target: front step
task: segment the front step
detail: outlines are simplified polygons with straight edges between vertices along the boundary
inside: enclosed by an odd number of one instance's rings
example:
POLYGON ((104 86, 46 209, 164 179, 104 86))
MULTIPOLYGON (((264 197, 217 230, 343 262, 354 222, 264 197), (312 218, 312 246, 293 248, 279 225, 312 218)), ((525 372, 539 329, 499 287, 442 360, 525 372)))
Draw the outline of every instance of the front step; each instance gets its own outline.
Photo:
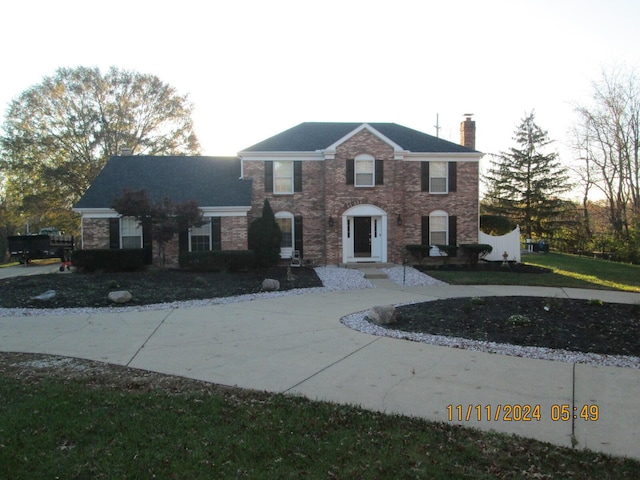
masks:
POLYGON ((392 263, 364 262, 353 262, 351 263, 345 263, 339 264, 340 267, 345 268, 363 270, 372 270, 386 268, 390 268, 396 265, 392 263))
POLYGON ((387 274, 380 270, 372 268, 363 269, 365 268, 359 270, 364 273, 364 278, 367 279, 386 279, 388 278, 387 274))

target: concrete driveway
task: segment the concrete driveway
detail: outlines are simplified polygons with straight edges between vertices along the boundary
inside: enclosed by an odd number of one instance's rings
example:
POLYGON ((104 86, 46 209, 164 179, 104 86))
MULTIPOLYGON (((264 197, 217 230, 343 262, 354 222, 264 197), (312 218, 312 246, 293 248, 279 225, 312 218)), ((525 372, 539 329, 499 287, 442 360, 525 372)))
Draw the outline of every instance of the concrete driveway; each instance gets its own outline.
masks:
POLYGON ((54 273, 59 271, 60 263, 44 265, 35 264, 21 265, 0 268, 0 279, 16 277, 18 276, 35 275, 49 273, 54 273))

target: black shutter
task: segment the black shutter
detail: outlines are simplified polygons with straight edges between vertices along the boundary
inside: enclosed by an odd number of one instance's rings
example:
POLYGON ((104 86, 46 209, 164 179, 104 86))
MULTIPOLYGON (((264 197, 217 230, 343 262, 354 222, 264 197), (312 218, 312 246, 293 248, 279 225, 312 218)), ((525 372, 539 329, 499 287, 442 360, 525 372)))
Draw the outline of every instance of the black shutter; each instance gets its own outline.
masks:
POLYGON ((273 192, 273 162, 269 161, 265 161, 265 192, 273 192))
POLYGON ((211 217, 211 236, 212 234, 211 242, 211 246, 212 250, 217 251, 221 250, 221 217, 211 217))
POLYGON ((153 261, 153 248, 152 244, 151 223, 148 219, 142 223, 143 241, 144 257, 145 265, 152 265, 153 261))
POLYGON ((430 243, 429 239, 430 217, 428 216, 424 216, 422 217, 421 218, 421 244, 424 245, 429 245, 430 243))
POLYGON ((429 192, 429 163, 428 161, 424 161, 422 162, 421 163, 421 191, 425 192, 429 192))
MULTIPOLYGON (((449 216, 448 222, 449 236, 449 245, 457 245, 457 217, 455 216, 449 216)), ((457 252, 452 255, 452 256, 456 256, 457 252)))
POLYGON ((294 192, 302 192, 302 162, 300 161, 294 161, 293 163, 294 175, 294 192))
POLYGON ((354 159, 347 159, 346 162, 346 184, 349 185, 353 185, 354 183, 354 159))
POLYGON ((120 218, 109 218, 109 249, 120 249, 120 218))
POLYGON ((294 219, 294 249, 299 251, 301 258, 305 257, 303 256, 303 220, 302 216, 295 216, 294 219))
POLYGON ((382 160, 375 160, 375 185, 383 185, 384 183, 384 161, 382 160))
POLYGON ((457 162, 448 162, 448 177, 449 175, 448 182, 449 182, 448 189, 449 192, 456 192, 457 186, 457 162))
POLYGON ((185 229, 180 231, 178 235, 179 239, 179 253, 184 253, 189 251, 189 234, 188 229, 185 229))

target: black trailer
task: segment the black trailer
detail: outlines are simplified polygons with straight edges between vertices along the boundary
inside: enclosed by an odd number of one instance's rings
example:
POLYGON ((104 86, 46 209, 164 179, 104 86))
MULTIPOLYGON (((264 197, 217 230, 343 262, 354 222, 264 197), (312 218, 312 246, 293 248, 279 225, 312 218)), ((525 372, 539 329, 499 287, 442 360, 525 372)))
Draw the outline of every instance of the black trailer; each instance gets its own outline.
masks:
POLYGON ((44 229, 38 235, 16 235, 8 237, 8 243, 11 259, 26 264, 34 259, 60 258, 62 262, 69 262, 74 248, 74 238, 70 235, 65 235, 58 233, 48 233, 56 230, 44 229))

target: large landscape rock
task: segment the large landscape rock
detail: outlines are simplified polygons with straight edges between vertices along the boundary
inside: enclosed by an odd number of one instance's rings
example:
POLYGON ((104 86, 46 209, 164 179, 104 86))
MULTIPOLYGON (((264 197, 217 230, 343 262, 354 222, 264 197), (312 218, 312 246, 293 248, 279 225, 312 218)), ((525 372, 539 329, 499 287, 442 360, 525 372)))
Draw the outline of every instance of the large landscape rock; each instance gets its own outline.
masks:
POLYGON ((371 322, 380 325, 387 325, 391 324, 396 323, 397 318, 397 314, 396 309, 393 305, 387 305, 383 306, 377 306, 373 307, 367 312, 367 316, 371 322))
POLYGON ((280 282, 278 280, 272 279, 265 279, 262 283, 262 290, 265 291, 275 291, 279 290, 280 286, 280 282))
POLYGON ((54 290, 48 290, 37 296, 31 297, 33 301, 34 300, 45 302, 53 299, 56 295, 56 291, 54 290))
POLYGON ((132 296, 130 292, 126 291, 113 291, 108 294, 108 298, 111 302, 119 304, 125 303, 129 302, 132 298, 132 296))

